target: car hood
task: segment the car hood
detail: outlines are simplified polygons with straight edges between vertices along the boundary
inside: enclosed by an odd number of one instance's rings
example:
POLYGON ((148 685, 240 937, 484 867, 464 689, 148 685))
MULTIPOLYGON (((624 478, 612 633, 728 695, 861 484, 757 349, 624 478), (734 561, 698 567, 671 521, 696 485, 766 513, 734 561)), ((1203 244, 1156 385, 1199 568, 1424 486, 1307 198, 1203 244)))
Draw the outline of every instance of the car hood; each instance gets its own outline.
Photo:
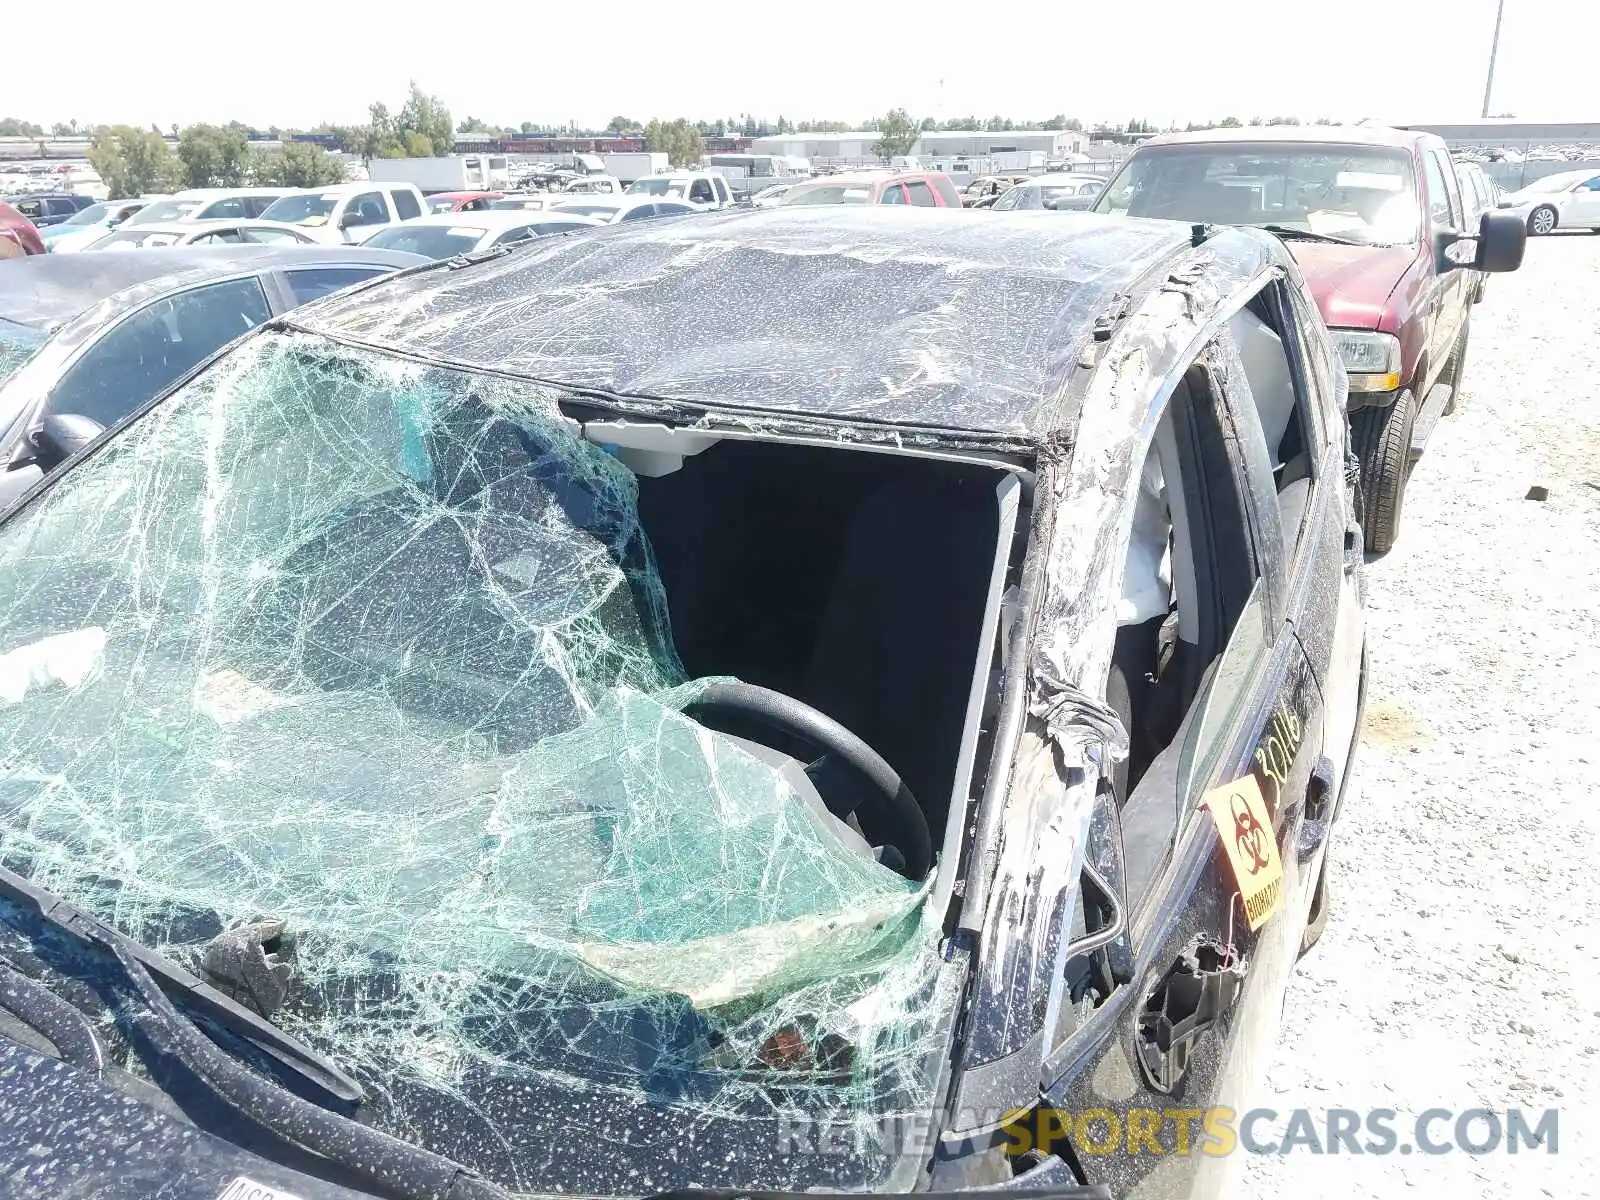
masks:
POLYGON ((6 1194, 18 1200, 51 1200, 63 1196, 159 1195, 173 1200, 216 1200, 220 1198, 292 1196, 300 1200, 371 1200, 358 1193, 270 1162, 117 1090, 92 1075, 0 1036, 0 1161, 28 1164, 27 1171, 8 1176, 6 1194))
POLYGON ((1327 325, 1336 328, 1377 329, 1381 323, 1388 300, 1417 255, 1416 248, 1408 246, 1352 246, 1304 241, 1289 241, 1287 245, 1299 266, 1327 325))

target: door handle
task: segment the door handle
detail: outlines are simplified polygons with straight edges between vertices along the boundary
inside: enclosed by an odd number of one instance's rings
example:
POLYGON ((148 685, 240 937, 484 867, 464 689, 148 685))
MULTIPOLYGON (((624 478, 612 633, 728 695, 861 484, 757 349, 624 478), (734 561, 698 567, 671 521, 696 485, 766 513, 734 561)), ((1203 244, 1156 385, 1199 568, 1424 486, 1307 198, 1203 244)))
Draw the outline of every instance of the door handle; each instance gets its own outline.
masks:
POLYGON ((1319 759, 1313 768, 1306 788, 1303 815, 1296 842, 1296 858, 1302 864, 1308 862, 1324 845, 1331 829, 1332 817, 1331 807, 1334 774, 1332 762, 1325 756, 1319 759))
POLYGON ((1140 1010, 1136 1025, 1136 1056, 1147 1083, 1158 1092, 1171 1095, 1186 1073, 1197 1040, 1234 1005, 1242 988, 1245 970, 1236 955, 1213 939, 1202 938, 1175 960, 1140 1010))
POLYGON ((1343 570, 1346 575, 1352 575, 1363 561, 1364 533, 1359 524, 1351 523, 1346 526, 1344 537, 1344 549, 1343 570))

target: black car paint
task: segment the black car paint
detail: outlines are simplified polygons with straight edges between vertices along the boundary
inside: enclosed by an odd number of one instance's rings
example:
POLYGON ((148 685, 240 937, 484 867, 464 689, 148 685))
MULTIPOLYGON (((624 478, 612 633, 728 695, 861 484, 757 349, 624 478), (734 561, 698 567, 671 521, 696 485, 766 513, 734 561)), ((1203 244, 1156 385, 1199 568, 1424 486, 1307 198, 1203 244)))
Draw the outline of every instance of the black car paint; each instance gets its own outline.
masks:
POLYGON ((82 1200, 122 1200, 127 1197, 160 1197, 164 1200, 216 1200, 239 1178, 284 1191, 302 1200, 365 1200, 367 1194, 329 1183, 260 1156, 172 1114, 158 1110, 84 1072, 0 1036, 0 1086, 5 1098, 4 1118, 0 1120, 0 1195, 25 1197, 78 1197, 82 1200))
MULTIPOLYGON (((1298 946, 1298 915, 1291 903, 1256 936, 1244 924, 1214 828, 1202 821, 1189 821, 1151 904, 1135 917, 1131 933, 1133 981, 1121 987, 1060 1047, 1050 1047, 1038 987, 1060 986, 1051 977, 1061 931, 1032 939, 1033 928, 1053 920, 1044 897, 1016 879, 984 886, 970 928, 984 930, 985 952, 1004 957, 1005 970, 977 970, 966 1003, 970 1027, 956 1048, 952 1086, 979 1067, 1000 1067, 989 1078, 1007 1086, 984 1090, 1015 1108, 1042 1101, 1062 1109, 1203 1107, 1237 1098, 1243 1074, 1259 1067, 1259 1041, 1276 1023, 1282 982, 1298 946), (1211 1031, 1200 1040, 1176 1096, 1159 1095, 1137 1069, 1133 1042, 1136 1011, 1175 958, 1201 938, 1232 945, 1245 968, 1244 989, 1211 1031), (982 920, 985 901, 993 915, 1023 904, 1030 927, 1005 933, 982 920), (1024 989, 985 997, 986 986, 1024 989), (973 1058, 966 1051, 987 1045, 992 1049, 973 1058)), ((1252 508, 1261 553, 1263 628, 1271 647, 1207 783, 1254 774, 1271 804, 1289 896, 1300 896, 1304 879, 1320 865, 1320 846, 1301 854, 1308 790, 1325 753, 1345 753, 1323 744, 1319 672, 1327 672, 1332 611, 1317 593, 1324 579, 1344 571, 1343 445, 1329 437, 1322 444, 1301 558, 1287 574, 1267 552, 1278 536, 1276 510, 1252 508), (1291 765, 1280 786, 1257 759, 1257 750, 1286 723, 1295 730, 1291 765)), ((1095 364, 1078 353, 1090 341, 1112 340, 1126 315, 1157 291, 1180 295, 1191 316, 1189 323, 1149 335, 1151 392, 1193 357, 1202 327, 1214 332, 1223 303, 1248 282, 1269 283, 1287 270, 1287 257, 1270 252, 1263 239, 1231 234, 1213 244, 1197 229, 1194 254, 1168 251, 1139 260, 1140 273, 1103 313, 1106 339, 1082 322, 1066 346, 1054 347, 1054 362, 1077 361, 1083 370, 1071 391, 1080 398, 1095 364)), ((1156 1172, 1164 1160, 1153 1156, 1093 1157, 1076 1155, 1087 1180, 1109 1184, 1114 1195, 1195 1195, 1208 1185, 1208 1161, 1193 1157, 1191 1173, 1156 1172)), ((997 429, 976 432, 967 420, 953 422, 952 441, 1015 441, 1027 425, 1012 418, 997 429)), ((1049 557, 1048 493, 1036 517, 1028 559, 1037 585, 1041 563, 1049 557)), ((1074 1174, 1066 1160, 1047 1156, 1016 1185, 1056 1185, 1074 1174)), ((921 1181, 939 1188, 972 1162, 957 1152, 921 1181)), ((673 403, 655 400, 647 405, 601 393, 607 405, 660 417, 673 403)), ((1059 393, 1036 435, 1047 443, 1071 404, 1059 393)), ((1042 610, 1039 619, 1068 631, 1078 629, 1084 615, 1042 610)), ((794 427, 826 428, 845 413, 794 415, 794 427)), ((329 302, 305 322, 314 330, 329 313, 330 333, 339 328, 339 302, 329 302)), ((1108 529, 1096 533, 1102 567, 1121 550, 1108 529)), ((381 304, 392 285, 375 285, 345 305, 381 304)), ((1033 760, 1054 763, 1050 746, 1034 728, 1033 760)), ((437 268, 413 272, 403 286, 423 287, 437 268)), ((990 812, 1002 802, 1006 778, 991 785, 990 812)), ((1027 661, 1029 633, 1015 634, 1016 649, 1027 661)), ((700 409, 701 423, 715 427, 719 414, 700 409)), ((854 425, 874 437, 869 418, 859 414, 854 425)), ((723 415, 730 425, 750 417, 725 411, 723 415)), ((1067 787, 1065 779, 1050 778, 1049 791, 1067 787)), ((1047 474, 1045 491, 1059 481, 1047 474)))

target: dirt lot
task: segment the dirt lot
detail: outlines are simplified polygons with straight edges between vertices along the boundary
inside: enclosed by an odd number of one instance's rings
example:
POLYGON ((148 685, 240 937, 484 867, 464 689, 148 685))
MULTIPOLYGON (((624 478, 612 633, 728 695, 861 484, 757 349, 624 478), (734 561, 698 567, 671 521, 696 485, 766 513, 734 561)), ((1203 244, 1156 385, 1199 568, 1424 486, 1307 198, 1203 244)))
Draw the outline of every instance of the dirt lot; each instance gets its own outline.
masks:
POLYGON ((1534 240, 1520 273, 1493 280, 1474 317, 1464 403, 1440 427, 1410 485, 1399 546, 1370 569, 1369 629, 1375 670, 1357 784, 1334 838, 1333 913, 1328 932, 1291 982, 1278 1054, 1258 1103, 1275 1111, 1394 1108, 1400 1143, 1411 1142, 1412 1116, 1430 1108, 1559 1108, 1559 1151, 1318 1156, 1305 1150, 1249 1159, 1243 1193, 1264 1200, 1405 1196, 1470 1198, 1600 1197, 1600 898, 1600 370, 1600 237, 1583 234, 1534 240), (1534 485, 1549 489, 1545 502, 1525 498, 1534 485))

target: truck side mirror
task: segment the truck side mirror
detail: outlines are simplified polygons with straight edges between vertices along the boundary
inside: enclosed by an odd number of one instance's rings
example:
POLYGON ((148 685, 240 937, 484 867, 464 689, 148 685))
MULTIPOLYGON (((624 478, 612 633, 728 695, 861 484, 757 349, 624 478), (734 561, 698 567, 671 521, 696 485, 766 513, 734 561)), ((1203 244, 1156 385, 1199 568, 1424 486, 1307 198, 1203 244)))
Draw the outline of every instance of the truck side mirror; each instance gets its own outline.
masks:
POLYGON ((39 464, 46 469, 54 469, 78 453, 100 436, 105 428, 98 422, 85 416, 67 413, 47 415, 30 438, 37 450, 39 464))
POLYGON ((1437 270, 1442 274, 1451 270, 1467 268, 1488 273, 1502 273, 1519 269, 1524 256, 1527 234, 1525 222, 1513 212, 1489 211, 1482 214, 1477 233, 1463 233, 1452 230, 1440 230, 1435 237, 1436 261, 1437 270), (1467 243, 1476 243, 1470 257, 1466 257, 1467 243))

